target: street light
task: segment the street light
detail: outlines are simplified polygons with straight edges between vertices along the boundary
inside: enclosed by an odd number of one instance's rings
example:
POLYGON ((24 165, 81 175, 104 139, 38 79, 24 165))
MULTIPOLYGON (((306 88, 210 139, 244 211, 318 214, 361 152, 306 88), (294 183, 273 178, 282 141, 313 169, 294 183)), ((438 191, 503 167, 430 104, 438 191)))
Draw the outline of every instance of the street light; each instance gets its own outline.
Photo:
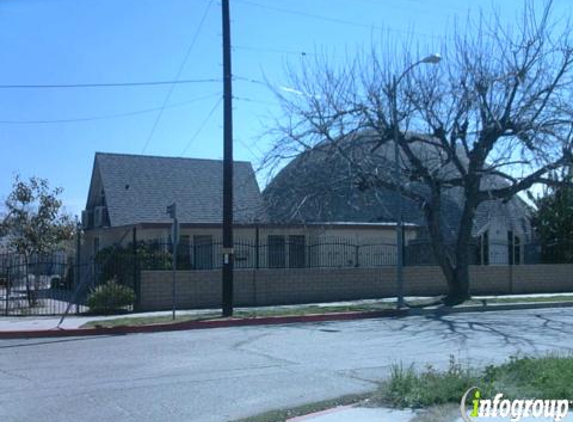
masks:
POLYGON ((396 233, 397 255, 397 309, 404 307, 403 268, 404 264, 403 237, 403 222, 402 207, 403 209, 402 187, 400 169, 399 132, 398 127, 397 104, 397 89, 400 82, 412 69, 421 64, 438 64, 441 60, 440 54, 433 54, 423 58, 407 67, 397 78, 394 74, 391 93, 392 93, 392 115, 394 138, 394 164, 397 199, 397 214, 396 233))

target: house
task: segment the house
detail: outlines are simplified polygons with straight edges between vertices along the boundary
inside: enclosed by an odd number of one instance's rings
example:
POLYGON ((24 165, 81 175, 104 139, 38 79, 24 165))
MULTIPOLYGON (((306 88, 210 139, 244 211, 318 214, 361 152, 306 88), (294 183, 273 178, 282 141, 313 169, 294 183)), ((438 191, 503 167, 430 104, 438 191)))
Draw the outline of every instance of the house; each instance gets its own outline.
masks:
MULTIPOLYGON (((182 269, 208 269, 220 267, 222 260, 221 250, 223 162, 216 160, 132 155, 124 154, 96 153, 86 207, 82 214, 84 237, 82 256, 91 258, 100 251, 117 243, 127 246, 134 239, 154 244, 159 249, 170 251, 172 219, 166 213, 166 206, 176 202, 180 229, 180 237, 178 253, 178 267, 182 269)), ((251 163, 238 161, 234 165, 234 222, 235 268, 264 268, 378 265, 391 265, 395 260, 395 222, 362 222, 330 221, 326 223, 318 221, 277 224, 269 220, 266 205, 259 189, 251 163)), ((407 239, 416 237, 417 225, 409 224, 406 231, 407 239)))
MULTIPOLYGON (((235 253, 234 298, 236 306, 257 306, 392 297, 396 294, 396 224, 392 214, 396 199, 391 192, 367 193, 354 191, 354 185, 344 185, 337 173, 345 169, 338 163, 315 163, 302 168, 288 164, 261 194, 252 166, 246 162, 234 162, 234 245, 235 253)), ((110 260, 112 269, 92 258, 105 248, 119 244, 126 248, 135 240, 147 244, 155 256, 171 258, 171 220, 165 211, 168 205, 176 202, 180 224, 180 246, 177 251, 176 306, 180 308, 216 307, 221 304, 222 228, 222 161, 197 159, 96 153, 87 203, 82 218, 84 231, 82 256, 95 264, 82 267, 81 279, 87 282, 102 282, 123 269, 123 281, 136 291, 136 308, 140 310, 164 310, 173 307, 173 275, 169 265, 157 266, 140 260, 134 269, 134 261, 119 261, 120 267, 110 260)), ((484 264, 521 263, 529 233, 528 209, 517 199, 507 204, 490 203, 480 210, 474 233, 480 243, 477 253, 484 264)), ((559 277, 541 286, 537 282, 547 270, 542 266, 515 267, 512 271, 501 271, 491 265, 470 267, 473 294, 562 291, 570 279, 569 268, 558 273, 559 277)), ((427 265, 406 268, 404 272, 405 295, 419 296, 444 294, 446 282, 438 268, 427 265)), ((420 256, 429 251, 418 210, 407 202, 404 208, 406 259, 414 252, 420 256)), ((445 197, 450 220, 456 218, 456 195, 445 197)), ((113 249, 113 255, 122 258, 126 256, 113 249)))
MULTIPOLYGON (((334 221, 344 221, 350 223, 391 223, 396 221, 396 213, 399 197, 397 192, 382 188, 362 190, 356 180, 356 173, 350 162, 359 162, 362 168, 391 180, 395 177, 394 154, 393 142, 379 146, 379 135, 366 132, 353 138, 340 139, 335 147, 322 143, 300 154, 283 168, 266 187, 263 194, 270 220, 278 224, 291 224, 295 222, 334 221)), ((531 208, 520 198, 516 196, 509 201, 491 200, 481 203, 477 210, 473 226, 474 248, 473 264, 521 264, 528 251, 525 246, 532 241, 531 208)), ((441 223, 445 242, 454 244, 457 224, 460 220, 464 198, 460 188, 443 189, 441 223)), ((446 178, 457 172, 453 164, 443 165, 446 161, 428 142, 410 145, 419 158, 428 168, 436 167, 446 178)), ((412 264, 427 264, 433 261, 427 236, 421 228, 417 236, 410 239, 407 246, 406 261, 412 264)), ((402 195, 402 206, 403 222, 422 228, 425 226, 425 218, 418 204, 402 195)), ((403 176, 405 188, 413 191, 422 196, 427 194, 426 187, 403 176)), ((481 182, 490 186, 503 185, 505 181, 487 175, 481 182)))

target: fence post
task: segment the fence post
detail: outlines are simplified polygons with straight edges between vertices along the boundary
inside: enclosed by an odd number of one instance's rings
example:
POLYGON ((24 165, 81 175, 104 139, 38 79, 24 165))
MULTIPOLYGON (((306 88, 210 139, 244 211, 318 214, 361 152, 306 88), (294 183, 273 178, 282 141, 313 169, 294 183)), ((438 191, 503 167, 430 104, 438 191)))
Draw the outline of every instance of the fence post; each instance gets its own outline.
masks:
POLYGON ((255 250, 256 254, 255 263, 255 268, 259 270, 260 264, 260 259, 259 252, 260 254, 259 245, 260 240, 259 225, 257 221, 255 228, 255 250))
POLYGON ((10 266, 7 266, 6 273, 6 284, 5 293, 5 316, 9 316, 9 299, 11 283, 10 278, 10 266))
POLYGON ((134 311, 139 310, 141 297, 140 292, 139 273, 139 269, 137 251, 137 230, 134 225, 132 232, 132 244, 133 266, 133 283, 135 296, 134 307, 134 311))
MULTIPOLYGON (((78 221, 76 228, 76 239, 75 268, 72 265, 72 269, 75 269, 74 276, 74 286, 73 291, 76 291, 79 285, 81 268, 80 264, 81 260, 81 226, 78 221)), ((79 304, 78 300, 76 298, 75 309, 75 313, 78 314, 80 313, 79 304)))
POLYGON ((359 267, 359 247, 360 247, 357 243, 355 246, 355 267, 359 267))

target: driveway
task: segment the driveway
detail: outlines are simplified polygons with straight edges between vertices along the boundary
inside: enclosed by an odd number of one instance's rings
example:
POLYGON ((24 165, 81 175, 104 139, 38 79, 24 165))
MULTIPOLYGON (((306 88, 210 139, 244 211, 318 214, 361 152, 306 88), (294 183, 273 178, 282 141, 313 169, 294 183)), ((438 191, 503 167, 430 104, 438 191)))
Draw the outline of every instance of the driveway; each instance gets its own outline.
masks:
POLYGON ((0 340, 0 420, 5 421, 134 421, 226 421, 272 409, 286 407, 372 389, 377 381, 385 377, 394 363, 446 366, 451 354, 464 364, 479 365, 502 361, 517 353, 542 354, 548 351, 571 351, 573 347, 573 309, 564 309, 457 314, 443 317, 419 317, 276 326, 263 326, 121 336, 35 340, 0 340))

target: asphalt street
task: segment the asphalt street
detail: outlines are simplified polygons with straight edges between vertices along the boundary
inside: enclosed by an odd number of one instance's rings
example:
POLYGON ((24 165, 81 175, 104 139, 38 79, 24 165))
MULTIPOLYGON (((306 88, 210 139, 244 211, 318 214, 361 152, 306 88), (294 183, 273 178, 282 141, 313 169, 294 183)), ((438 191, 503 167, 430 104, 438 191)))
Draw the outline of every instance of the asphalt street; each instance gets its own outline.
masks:
POLYGON ((0 340, 0 420, 5 422, 36 421, 48 422, 107 421, 182 421, 222 422, 270 410, 369 390, 388 374, 392 364, 446 366, 451 354, 463 364, 480 366, 505 360, 513 354, 541 354, 551 351, 570 352, 573 348, 573 309, 559 309, 457 314, 439 317, 423 316, 359 321, 246 327, 118 336, 52 339, 0 340))

